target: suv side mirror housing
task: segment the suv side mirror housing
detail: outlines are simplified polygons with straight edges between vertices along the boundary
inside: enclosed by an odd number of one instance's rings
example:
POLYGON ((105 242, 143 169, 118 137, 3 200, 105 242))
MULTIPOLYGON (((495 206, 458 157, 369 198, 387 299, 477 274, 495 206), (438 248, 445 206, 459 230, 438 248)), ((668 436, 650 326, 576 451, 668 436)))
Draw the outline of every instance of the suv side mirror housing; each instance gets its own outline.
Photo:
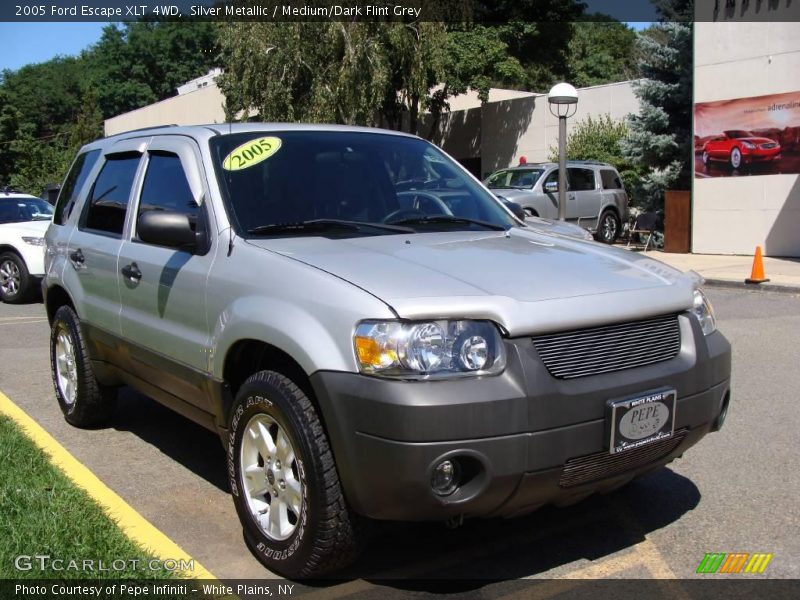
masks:
POLYGON ((143 213, 139 217, 137 223, 137 232, 140 239, 145 242, 156 245, 182 249, 193 252, 198 245, 198 235, 191 223, 188 215, 172 211, 151 210, 143 213))
POLYGON ((519 219, 523 221, 525 220, 526 216, 525 210, 523 208, 519 203, 512 201, 508 200, 504 200, 506 207, 519 219))
POLYGON ((558 182, 554 181, 549 181, 544 184, 544 191, 547 193, 554 193, 558 192, 558 182))

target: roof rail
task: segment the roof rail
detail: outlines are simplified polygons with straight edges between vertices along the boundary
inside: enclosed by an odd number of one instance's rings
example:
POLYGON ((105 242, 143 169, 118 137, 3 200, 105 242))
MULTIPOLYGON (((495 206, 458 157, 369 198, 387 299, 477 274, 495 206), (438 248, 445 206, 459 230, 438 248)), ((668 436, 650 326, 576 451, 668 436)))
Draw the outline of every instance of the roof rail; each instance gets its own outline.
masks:
POLYGON ((609 166, 609 163, 601 161, 591 160, 569 160, 566 162, 577 164, 598 165, 609 166))
POLYGON ((144 127, 126 131, 115 134, 105 137, 105 139, 111 139, 111 138, 132 133, 136 133, 149 130, 166 128, 173 127, 178 127, 178 124, 167 124, 163 125, 160 125, 144 127))

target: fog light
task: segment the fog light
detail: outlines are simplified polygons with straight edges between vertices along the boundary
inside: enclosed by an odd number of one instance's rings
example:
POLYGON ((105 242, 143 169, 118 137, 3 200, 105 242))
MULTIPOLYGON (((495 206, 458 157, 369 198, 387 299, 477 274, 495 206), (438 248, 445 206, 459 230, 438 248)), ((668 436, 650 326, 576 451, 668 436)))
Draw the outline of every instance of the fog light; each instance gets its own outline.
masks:
POLYGON ((457 462, 449 460, 444 460, 435 467, 431 479, 431 486, 434 492, 439 495, 445 496, 453 493, 458 486, 459 480, 459 467, 457 462))

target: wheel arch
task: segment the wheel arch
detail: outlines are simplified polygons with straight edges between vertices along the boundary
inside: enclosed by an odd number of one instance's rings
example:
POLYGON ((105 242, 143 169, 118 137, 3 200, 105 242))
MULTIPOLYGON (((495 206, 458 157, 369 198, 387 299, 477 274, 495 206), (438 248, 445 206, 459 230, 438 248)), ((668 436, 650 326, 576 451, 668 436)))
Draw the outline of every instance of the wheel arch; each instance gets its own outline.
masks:
POLYGON ((57 284, 48 287, 45 295, 44 302, 49 324, 52 324, 56 313, 61 306, 68 306, 77 313, 76 306, 70 295, 65 288, 57 284))
POLYGON ((310 375, 292 355, 277 346, 256 338, 246 338, 235 341, 228 349, 223 360, 222 377, 230 393, 223 402, 222 415, 223 422, 227 424, 233 402, 238 391, 247 378, 259 371, 268 370, 279 372, 293 381, 306 395, 314 406, 324 424, 324 419, 311 383, 310 375))

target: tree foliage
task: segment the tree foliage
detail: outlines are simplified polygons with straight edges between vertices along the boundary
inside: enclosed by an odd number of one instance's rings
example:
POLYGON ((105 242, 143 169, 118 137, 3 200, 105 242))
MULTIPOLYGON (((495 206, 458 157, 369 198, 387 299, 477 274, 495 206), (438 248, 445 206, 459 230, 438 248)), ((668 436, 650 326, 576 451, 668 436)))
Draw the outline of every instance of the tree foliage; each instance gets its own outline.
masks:
POLYGON ((573 34, 569 44, 569 75, 567 79, 578 88, 634 79, 637 75, 636 52, 636 34, 633 29, 624 24, 607 17, 600 16, 592 21, 584 21, 573 24, 573 34))
POLYGON ((0 77, 0 185, 10 184, 22 191, 38 195, 47 184, 61 181, 79 146, 103 135, 103 119, 173 95, 178 85, 207 71, 216 61, 216 32, 214 24, 190 21, 178 23, 142 21, 106 26, 98 43, 77 57, 58 57, 44 63, 28 65, 16 71, 4 71, 0 77))
POLYGON ((668 189, 689 189, 691 178, 692 135, 692 54, 693 50, 692 25, 675 22, 658 24, 638 35, 638 43, 642 57, 639 64, 642 79, 634 85, 634 91, 639 101, 640 113, 630 118, 630 133, 622 144, 625 155, 643 174, 637 193, 648 210, 663 207, 664 191, 668 189))
MULTIPOLYGON (((591 160, 609 163, 617 169, 625 184, 626 189, 630 191, 638 188, 640 179, 638 170, 624 154, 622 148, 622 143, 629 133, 628 125, 623 121, 614 121, 608 113, 595 118, 589 116, 577 122, 572 126, 568 136, 566 152, 568 160, 591 160)), ((550 147, 550 160, 554 162, 558 161, 558 147, 550 147)))

